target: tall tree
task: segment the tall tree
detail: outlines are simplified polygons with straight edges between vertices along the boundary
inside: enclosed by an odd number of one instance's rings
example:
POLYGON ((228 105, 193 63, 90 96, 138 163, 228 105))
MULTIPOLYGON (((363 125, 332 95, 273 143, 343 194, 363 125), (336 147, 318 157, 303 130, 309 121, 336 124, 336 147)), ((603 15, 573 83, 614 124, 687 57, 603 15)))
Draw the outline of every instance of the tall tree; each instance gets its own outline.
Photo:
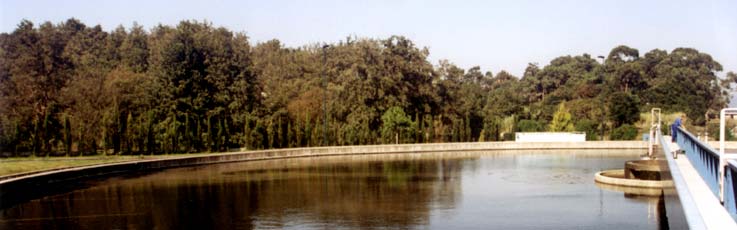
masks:
POLYGON ((574 122, 571 115, 565 106, 565 103, 559 103, 558 109, 555 113, 548 129, 550 131, 555 132, 559 132, 563 131, 565 132, 569 132, 574 130, 574 122))

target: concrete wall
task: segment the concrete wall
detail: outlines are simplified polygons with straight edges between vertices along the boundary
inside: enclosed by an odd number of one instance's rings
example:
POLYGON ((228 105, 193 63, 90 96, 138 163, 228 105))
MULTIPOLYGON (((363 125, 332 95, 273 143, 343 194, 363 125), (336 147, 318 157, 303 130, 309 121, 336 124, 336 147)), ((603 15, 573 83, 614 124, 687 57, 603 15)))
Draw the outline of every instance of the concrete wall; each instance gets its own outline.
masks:
POLYGON ((120 174, 129 172, 161 169, 166 168, 230 162, 305 157, 360 154, 401 153, 447 152, 513 150, 583 149, 647 149, 647 142, 637 141, 596 141, 594 142, 537 142, 533 143, 503 142, 446 143, 438 144, 416 144, 326 147, 284 149, 222 153, 200 156, 184 156, 177 158, 145 160, 79 167, 57 170, 52 170, 14 177, 8 177, 0 178, 0 206, 4 207, 11 204, 36 197, 47 195, 40 193, 45 190, 38 187, 50 187, 61 182, 120 174))

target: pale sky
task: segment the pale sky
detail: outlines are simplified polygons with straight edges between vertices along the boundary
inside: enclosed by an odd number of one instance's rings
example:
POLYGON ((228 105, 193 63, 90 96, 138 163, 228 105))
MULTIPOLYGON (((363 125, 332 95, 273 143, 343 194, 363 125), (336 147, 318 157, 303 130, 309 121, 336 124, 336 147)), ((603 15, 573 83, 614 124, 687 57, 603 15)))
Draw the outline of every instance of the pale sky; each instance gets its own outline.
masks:
POLYGON ((726 69, 718 76, 723 76, 726 71, 737 71, 737 0, 684 1, 680 0, 622 0, 600 1, 593 0, 487 1, 414 1, 410 0, 384 1, 228 1, 216 0, 202 1, 124 0, 70 1, 0 0, 0 32, 12 32, 23 18, 38 24, 47 21, 58 23, 74 16, 89 26, 100 24, 109 32, 119 25, 129 28, 134 21, 149 29, 158 23, 175 26, 179 21, 188 19, 205 20, 233 31, 246 33, 254 44, 276 38, 288 46, 295 47, 317 42, 337 42, 351 35, 370 38, 386 38, 391 35, 403 35, 414 41, 418 47, 429 47, 431 63, 437 64, 439 59, 447 59, 465 69, 478 65, 485 71, 497 72, 506 70, 519 77, 529 61, 545 65, 553 58, 564 55, 578 55, 586 52, 594 56, 605 55, 616 46, 622 44, 638 49, 641 55, 655 48, 671 51, 677 47, 691 47, 712 55, 726 69))

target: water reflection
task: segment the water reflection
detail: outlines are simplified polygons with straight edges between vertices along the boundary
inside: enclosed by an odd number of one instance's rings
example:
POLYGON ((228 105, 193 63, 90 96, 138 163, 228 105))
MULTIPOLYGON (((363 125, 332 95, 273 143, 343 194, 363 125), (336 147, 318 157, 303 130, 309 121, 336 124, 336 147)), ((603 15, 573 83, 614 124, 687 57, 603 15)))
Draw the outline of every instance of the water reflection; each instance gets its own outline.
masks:
POLYGON ((596 186, 602 189, 611 191, 622 192, 625 198, 631 200, 638 202, 647 203, 648 216, 647 214, 648 219, 658 224, 658 229, 669 229, 668 212, 667 214, 665 203, 665 193, 663 188, 648 188, 632 187, 613 185, 606 184, 595 182, 596 186))
POLYGON ((381 229, 389 228, 474 229, 501 228, 525 229, 610 228, 656 228, 658 223, 647 218, 647 203, 623 201, 621 193, 599 190, 593 183, 593 172, 603 169, 619 167, 626 160, 636 158, 639 152, 616 154, 597 152, 539 152, 533 153, 451 153, 345 156, 234 163, 165 170, 160 172, 94 182, 87 188, 34 200, 0 211, 0 229, 39 228, 148 229, 152 228, 169 229, 203 228, 222 229, 381 229))

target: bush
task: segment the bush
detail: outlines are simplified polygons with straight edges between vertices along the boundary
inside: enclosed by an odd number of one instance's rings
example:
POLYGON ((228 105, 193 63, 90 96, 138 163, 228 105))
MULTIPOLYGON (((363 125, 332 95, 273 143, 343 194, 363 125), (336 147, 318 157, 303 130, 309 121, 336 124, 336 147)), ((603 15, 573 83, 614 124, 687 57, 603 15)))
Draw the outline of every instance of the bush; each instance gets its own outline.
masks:
POLYGON ((544 126, 539 122, 534 120, 520 120, 517 125, 517 128, 519 132, 539 132, 544 130, 544 126))
POLYGON ((549 127, 549 131, 556 132, 569 132, 574 130, 574 125, 572 121, 572 116, 566 107, 565 102, 561 102, 558 107, 558 109, 554 114, 553 118, 550 123, 549 127))
POLYGON ((587 119, 582 119, 575 124, 575 129, 576 131, 585 132, 586 134, 586 140, 597 140, 598 138, 597 132, 598 124, 597 122, 587 119))
MULTIPOLYGON (((719 123, 717 122, 707 123, 707 129, 709 133, 709 139, 712 140, 719 140, 720 130, 719 123)), ((735 125, 733 121, 728 120, 726 125, 727 129, 725 133, 725 139, 728 141, 733 141, 737 140, 737 139, 732 133, 729 129, 736 126, 735 125)))
POLYGON ((625 124, 613 130, 610 137, 611 140, 635 140, 638 132, 636 127, 632 125, 626 124, 625 124))
POLYGON ((515 133, 513 132, 509 132, 511 133, 504 133, 503 136, 503 141, 515 141, 516 137, 515 133))
POLYGON ((403 110, 401 107, 394 106, 390 108, 383 114, 381 118, 382 122, 381 133, 385 143, 407 143, 412 142, 416 131, 416 124, 411 119, 403 110))
POLYGON ((614 122, 614 126, 619 126, 625 124, 632 124, 638 121, 640 117, 639 109, 640 103, 639 98, 635 95, 628 93, 617 92, 612 94, 609 99, 608 105, 609 111, 609 119, 614 122))

